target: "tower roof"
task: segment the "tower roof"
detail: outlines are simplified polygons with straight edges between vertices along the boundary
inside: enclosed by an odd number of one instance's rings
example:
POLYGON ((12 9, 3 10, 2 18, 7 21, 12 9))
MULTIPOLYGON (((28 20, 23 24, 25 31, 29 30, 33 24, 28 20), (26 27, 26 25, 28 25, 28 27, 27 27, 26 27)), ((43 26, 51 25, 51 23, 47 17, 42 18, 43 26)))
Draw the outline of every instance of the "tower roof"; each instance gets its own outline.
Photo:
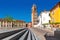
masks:
POLYGON ((35 3, 34 5, 33 3, 33 7, 36 7, 35 3))
POLYGON ((37 5, 33 4, 32 9, 35 8, 37 7, 35 6, 37 5))

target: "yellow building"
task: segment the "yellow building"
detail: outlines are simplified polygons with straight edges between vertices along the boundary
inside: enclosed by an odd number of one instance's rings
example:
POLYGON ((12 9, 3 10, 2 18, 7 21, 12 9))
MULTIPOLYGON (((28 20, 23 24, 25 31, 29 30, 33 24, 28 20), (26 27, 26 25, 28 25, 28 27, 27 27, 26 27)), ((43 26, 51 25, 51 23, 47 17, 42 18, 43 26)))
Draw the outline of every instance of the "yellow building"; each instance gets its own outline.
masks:
POLYGON ((55 5, 52 9, 51 11, 50 9, 50 16, 51 18, 50 23, 60 23, 60 1, 59 3, 55 5))

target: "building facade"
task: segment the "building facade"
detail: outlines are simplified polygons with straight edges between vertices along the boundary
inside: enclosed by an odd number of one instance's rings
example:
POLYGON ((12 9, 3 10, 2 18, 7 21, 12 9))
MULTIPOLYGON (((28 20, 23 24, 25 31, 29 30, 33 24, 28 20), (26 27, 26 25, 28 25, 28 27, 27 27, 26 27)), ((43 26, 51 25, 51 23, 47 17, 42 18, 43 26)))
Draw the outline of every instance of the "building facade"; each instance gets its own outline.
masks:
POLYGON ((50 13, 50 11, 42 11, 39 16, 38 19, 39 21, 37 25, 35 25, 35 27, 39 27, 42 28, 47 27, 45 28, 50 28, 49 23, 49 22, 51 19, 49 15, 50 13))
POLYGON ((60 29, 60 2, 56 4, 52 9, 51 11, 50 9, 50 16, 51 18, 50 23, 52 23, 51 26, 54 27, 59 27, 60 29))
POLYGON ((37 17, 38 17, 37 13, 37 9, 35 4, 33 4, 32 9, 32 27, 35 27, 33 26, 37 24, 37 17))
POLYGON ((28 25, 29 28, 33 27, 32 26, 32 22, 29 22, 28 25))
POLYGON ((26 27, 26 22, 19 20, 13 21, 9 21, 2 19, 0 19, 0 28, 8 28, 19 27, 26 27))
POLYGON ((51 21, 49 22, 54 23, 60 23, 60 1, 59 3, 55 5, 52 9, 53 10, 50 10, 51 21))
POLYGON ((49 20, 51 20, 49 13, 50 15, 50 11, 43 11, 43 13, 42 11, 40 15, 41 17, 41 24, 47 24, 45 23, 49 24, 49 20))
POLYGON ((13 26, 11 27, 26 27, 26 22, 19 20, 15 20, 17 21, 13 21, 13 26))

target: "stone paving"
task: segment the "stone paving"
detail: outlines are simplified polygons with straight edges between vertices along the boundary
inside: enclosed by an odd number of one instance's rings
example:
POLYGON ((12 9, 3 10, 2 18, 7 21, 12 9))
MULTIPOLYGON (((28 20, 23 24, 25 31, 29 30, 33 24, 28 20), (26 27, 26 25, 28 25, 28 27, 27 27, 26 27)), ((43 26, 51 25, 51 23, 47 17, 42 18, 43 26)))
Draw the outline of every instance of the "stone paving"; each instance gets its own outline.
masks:
POLYGON ((44 36, 39 32, 41 31, 37 31, 37 30, 33 28, 29 29, 39 38, 42 40, 46 40, 44 36))
POLYGON ((17 27, 15 28, 0 28, 0 33, 8 32, 11 31, 21 29, 19 26, 19 28, 17 27))
POLYGON ((50 35, 53 36, 54 34, 54 32, 50 30, 46 29, 34 28, 30 28, 30 29, 36 36, 42 40, 46 40, 47 39, 43 36, 46 34, 50 36, 50 35))
MULTIPOLYGON (((28 28, 23 28, 16 30, 7 32, 1 33, 0 34, 0 40, 40 40, 41 38, 40 39, 35 35, 37 34, 35 34, 28 28)), ((5 29, 4 28, 4 30, 5 30, 5 29)))
MULTIPOLYGON (((46 40, 45 36, 43 35, 47 34, 49 36, 54 36, 54 32, 52 30, 44 29, 45 28, 41 29, 36 27, 37 28, 31 27, 33 28, 27 28, 31 30, 34 35, 36 35, 37 38, 42 40, 46 40)), ((0 33, 7 32, 9 31, 21 29, 22 28, 0 28, 0 33)))

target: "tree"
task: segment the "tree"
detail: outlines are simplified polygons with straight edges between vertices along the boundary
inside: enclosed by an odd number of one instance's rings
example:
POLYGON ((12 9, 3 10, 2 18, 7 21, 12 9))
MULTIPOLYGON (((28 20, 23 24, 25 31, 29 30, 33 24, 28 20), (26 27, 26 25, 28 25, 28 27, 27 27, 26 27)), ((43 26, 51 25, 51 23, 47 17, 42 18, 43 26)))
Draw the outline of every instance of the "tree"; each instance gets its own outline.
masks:
POLYGON ((13 21, 13 17, 9 16, 7 16, 3 19, 9 21, 13 21))

